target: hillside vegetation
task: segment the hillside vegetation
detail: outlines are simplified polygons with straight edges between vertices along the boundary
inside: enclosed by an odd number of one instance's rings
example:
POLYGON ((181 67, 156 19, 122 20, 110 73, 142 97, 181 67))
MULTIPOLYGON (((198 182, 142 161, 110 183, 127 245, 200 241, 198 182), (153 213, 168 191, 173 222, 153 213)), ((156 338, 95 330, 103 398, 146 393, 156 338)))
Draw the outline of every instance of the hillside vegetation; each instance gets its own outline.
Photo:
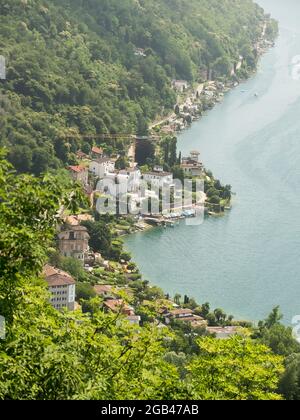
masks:
MULTIPOLYGON (((45 282, 40 275, 43 266, 47 261, 48 247, 52 245, 58 219, 58 211, 61 205, 73 212, 81 198, 75 196, 72 186, 61 187, 57 178, 48 176, 43 178, 15 174, 0 151, 0 288, 0 400, 68 400, 75 399, 116 400, 157 399, 162 400, 193 399, 282 399, 277 392, 279 380, 283 370, 283 357, 275 353, 278 348, 286 349, 292 340, 291 332, 284 329, 274 343, 272 326, 279 328, 277 313, 266 324, 262 324, 256 340, 252 340, 245 335, 235 336, 227 340, 218 340, 212 337, 205 337, 204 331, 190 330, 188 325, 175 330, 154 322, 148 309, 146 319, 141 326, 129 324, 121 312, 109 313, 103 312, 101 298, 94 298, 89 301, 90 311, 83 314, 80 310, 74 312, 56 311, 50 304, 45 282), (6 322, 6 335, 1 328, 4 318, 6 322), (259 337, 265 329, 264 342, 259 337), (274 354, 269 347, 270 343, 274 354)), ((155 307, 155 288, 146 294, 136 292, 135 297, 141 300, 150 299, 149 304, 155 307)), ((288 370, 284 385, 291 395, 299 387, 296 378, 291 382, 288 370)), ((293 352, 299 350, 293 341, 290 346, 293 352)), ((299 365, 293 360, 293 367, 299 365)))
MULTIPOLYGON (((7 80, 0 80, 0 145, 9 148, 9 159, 19 172, 30 172, 37 174, 64 164, 74 162, 74 154, 80 147, 87 152, 93 139, 82 139, 78 133, 146 133, 148 124, 156 115, 167 113, 172 109, 177 98, 171 87, 171 79, 184 79, 190 82, 198 81, 204 72, 211 70, 215 78, 225 76, 241 54, 246 60, 246 66, 253 70, 257 61, 252 47, 261 32, 265 17, 262 9, 250 0, 31 0, 0 0, 0 54, 5 56, 7 64, 7 80), (137 48, 143 49, 142 55, 138 54, 137 48)), ((123 144, 121 140, 115 147, 122 150, 123 144)), ((271 36, 273 29, 271 24, 269 30, 271 36)))

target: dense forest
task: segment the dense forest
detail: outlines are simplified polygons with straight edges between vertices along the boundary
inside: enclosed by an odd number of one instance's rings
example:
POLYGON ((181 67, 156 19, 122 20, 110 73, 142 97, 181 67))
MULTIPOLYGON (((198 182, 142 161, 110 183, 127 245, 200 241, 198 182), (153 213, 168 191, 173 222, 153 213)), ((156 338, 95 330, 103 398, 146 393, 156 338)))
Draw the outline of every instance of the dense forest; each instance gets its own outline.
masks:
MULTIPOLYGON (((174 106, 177 97, 171 87, 171 79, 182 79, 192 82, 200 80, 202 74, 211 70, 214 77, 225 77, 241 54, 245 59, 246 65, 253 69, 257 63, 253 45, 261 33, 265 17, 262 9, 249 0, 124 0, 0 0, 0 54, 6 58, 7 78, 0 81, 0 145, 8 147, 10 160, 18 171, 38 174, 66 163, 74 163, 75 153, 79 148, 88 151, 93 140, 80 137, 80 133, 146 133, 148 124, 157 115, 168 113, 174 106)), ((115 147, 122 149, 123 145, 121 140, 115 147)))

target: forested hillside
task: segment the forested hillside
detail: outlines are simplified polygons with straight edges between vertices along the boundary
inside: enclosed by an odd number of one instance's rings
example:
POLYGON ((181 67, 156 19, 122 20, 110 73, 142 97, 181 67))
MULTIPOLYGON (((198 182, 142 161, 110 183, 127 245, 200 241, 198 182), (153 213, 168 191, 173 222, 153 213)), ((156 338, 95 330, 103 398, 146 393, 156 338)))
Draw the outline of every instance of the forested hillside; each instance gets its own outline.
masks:
MULTIPOLYGON (((0 0, 0 54, 6 58, 7 68, 7 79, 0 81, 1 97, 0 145, 9 147, 9 159, 18 170, 37 174, 53 167, 74 162, 74 154, 80 147, 84 150, 89 148, 88 140, 82 141, 78 133, 145 133, 149 122, 158 114, 167 113, 175 105, 176 97, 171 85, 172 78, 197 81, 206 70, 211 69, 215 77, 225 76, 241 54, 245 57, 247 66, 254 69, 256 62, 253 46, 262 29, 264 18, 264 11, 250 0, 34 0, 0 0)), ((122 142, 116 146, 122 149, 122 142)))
POLYGON ((298 369, 299 346, 292 337, 291 331, 278 324, 278 311, 273 312, 267 323, 261 323, 256 340, 250 340, 248 330, 227 340, 218 340, 212 337, 205 337, 205 331, 182 325, 173 329, 156 322, 151 309, 156 307, 156 288, 146 290, 140 281, 132 281, 132 299, 140 301, 143 308, 143 325, 131 325, 120 311, 108 313, 102 309, 103 299, 99 297, 86 301, 84 297, 81 305, 89 305, 89 311, 57 311, 49 303, 49 294, 40 273, 48 259, 49 247, 52 247, 58 220, 58 210, 62 206, 73 213, 81 202, 72 185, 61 186, 58 177, 39 178, 28 175, 16 175, 0 150, 0 373, 0 400, 70 400, 74 399, 119 400, 234 399, 239 400, 282 399, 277 393, 279 380, 284 370, 282 354, 292 356, 282 386, 293 398, 299 388, 296 376, 291 378, 289 369, 298 369), (4 318, 6 329, 2 329, 4 318))

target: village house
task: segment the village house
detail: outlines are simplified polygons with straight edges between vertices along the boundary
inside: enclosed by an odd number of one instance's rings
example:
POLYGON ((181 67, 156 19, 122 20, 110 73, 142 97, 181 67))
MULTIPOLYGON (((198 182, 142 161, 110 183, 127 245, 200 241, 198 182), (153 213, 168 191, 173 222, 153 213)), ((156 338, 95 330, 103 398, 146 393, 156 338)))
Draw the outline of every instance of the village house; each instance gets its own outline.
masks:
POLYGON ((103 298, 110 298, 110 299, 114 297, 114 293, 112 292, 113 288, 113 286, 109 285, 96 285, 95 284, 94 289, 97 295, 103 298))
POLYGON ((71 166, 69 167, 69 171, 73 180, 80 183, 84 186, 88 185, 88 169, 85 167, 80 165, 78 166, 71 166))
POLYGON ((95 159, 90 163, 89 170, 96 176, 101 179, 105 177, 107 173, 111 173, 114 172, 115 168, 115 160, 108 158, 98 158, 100 159, 95 159))
POLYGON ((77 226, 80 225, 81 222, 88 221, 93 221, 95 220, 93 216, 89 214, 83 213, 84 214, 74 215, 70 215, 68 216, 64 219, 66 224, 73 226, 77 226))
POLYGON ((47 264, 44 268, 43 274, 45 279, 48 284, 48 287, 51 294, 50 303, 55 309, 60 310, 66 308, 72 311, 75 309, 75 287, 76 283, 74 279, 67 273, 53 267, 47 264))
POLYGON ((105 310, 110 311, 114 313, 119 313, 126 316, 125 319, 126 319, 132 324, 139 325, 141 320, 140 316, 135 315, 134 309, 128 305, 121 299, 111 299, 107 300, 103 303, 105 310))
POLYGON ((103 157, 104 156, 104 152, 103 148, 95 146, 93 148, 92 146, 91 154, 93 159, 98 159, 103 157))
POLYGON ((186 322, 190 323, 193 327, 202 327, 207 326, 207 321, 203 319, 203 318, 199 316, 194 314, 193 310, 189 309, 184 309, 178 308, 180 309, 175 309, 165 313, 164 316, 165 322, 168 326, 172 321, 179 321, 186 322))
POLYGON ((117 186, 117 193, 120 194, 133 193, 138 191, 140 187, 141 181, 141 171, 136 167, 131 168, 127 168, 123 170, 115 170, 114 172, 106 173, 102 188, 105 190, 108 188, 111 180, 117 186))
POLYGON ((183 157, 182 159, 181 168, 183 169, 185 176, 197 177, 201 177, 203 175, 203 171, 204 169, 203 165, 199 160, 200 153, 197 151, 191 151, 189 157, 183 157))
POLYGON ((181 168, 183 169, 184 173, 185 176, 192 177, 201 177, 203 174, 203 166, 199 164, 189 164, 183 163, 185 164, 181 164, 181 168))
POLYGON ((174 181, 173 178, 173 174, 168 172, 163 171, 163 167, 156 166, 153 170, 153 171, 146 172, 143 174, 143 178, 145 182, 151 183, 154 187, 158 188, 162 188, 164 186, 172 186, 174 181))
POLYGON ((101 254, 100 253, 96 253, 90 250, 89 252, 85 253, 84 260, 84 269, 87 271, 92 272, 95 265, 99 266, 103 266, 104 262, 104 260, 101 254))
POLYGON ((86 227, 78 225, 73 226, 65 226, 62 231, 58 235, 58 244, 60 252, 63 256, 67 257, 71 257, 80 260, 84 264, 85 257, 89 250, 89 235, 86 227))
POLYGON ((144 49, 140 48, 136 48, 135 51, 135 56, 143 57, 147 57, 147 56, 144 49))
POLYGON ((218 339, 227 339, 233 336, 234 335, 238 334, 238 327, 234 326, 228 326, 226 327, 207 327, 206 330, 211 334, 216 335, 214 336, 218 339))
POLYGON ((105 309, 114 313, 120 313, 127 316, 134 315, 134 309, 128 305, 122 300, 124 299, 107 299, 103 304, 105 309))
POLYGON ((172 84, 173 89, 181 93, 188 89, 189 85, 187 81, 185 80, 174 80, 173 79, 172 84))

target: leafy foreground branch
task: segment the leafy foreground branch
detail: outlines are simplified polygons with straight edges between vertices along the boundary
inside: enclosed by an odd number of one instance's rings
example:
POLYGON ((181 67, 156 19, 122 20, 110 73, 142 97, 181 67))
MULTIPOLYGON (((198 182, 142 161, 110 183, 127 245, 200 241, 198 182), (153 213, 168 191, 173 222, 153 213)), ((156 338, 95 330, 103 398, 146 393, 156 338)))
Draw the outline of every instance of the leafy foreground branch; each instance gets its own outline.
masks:
POLYGON ((49 296, 45 284, 40 275, 43 266, 47 260, 46 251, 51 242, 62 206, 73 208, 82 199, 67 186, 61 187, 57 179, 50 177, 39 179, 28 176, 16 175, 1 154, 0 168, 0 313, 7 321, 6 339, 0 341, 0 399, 7 399, 185 399, 281 399, 276 391, 280 376, 283 372, 283 358, 258 341, 239 335, 223 342, 211 337, 198 338, 199 352, 186 358, 183 367, 176 362, 180 355, 168 355, 167 343, 175 333, 168 329, 159 329, 152 323, 142 327, 129 325, 122 317, 103 313, 100 309, 91 314, 56 312, 48 302, 49 296))

